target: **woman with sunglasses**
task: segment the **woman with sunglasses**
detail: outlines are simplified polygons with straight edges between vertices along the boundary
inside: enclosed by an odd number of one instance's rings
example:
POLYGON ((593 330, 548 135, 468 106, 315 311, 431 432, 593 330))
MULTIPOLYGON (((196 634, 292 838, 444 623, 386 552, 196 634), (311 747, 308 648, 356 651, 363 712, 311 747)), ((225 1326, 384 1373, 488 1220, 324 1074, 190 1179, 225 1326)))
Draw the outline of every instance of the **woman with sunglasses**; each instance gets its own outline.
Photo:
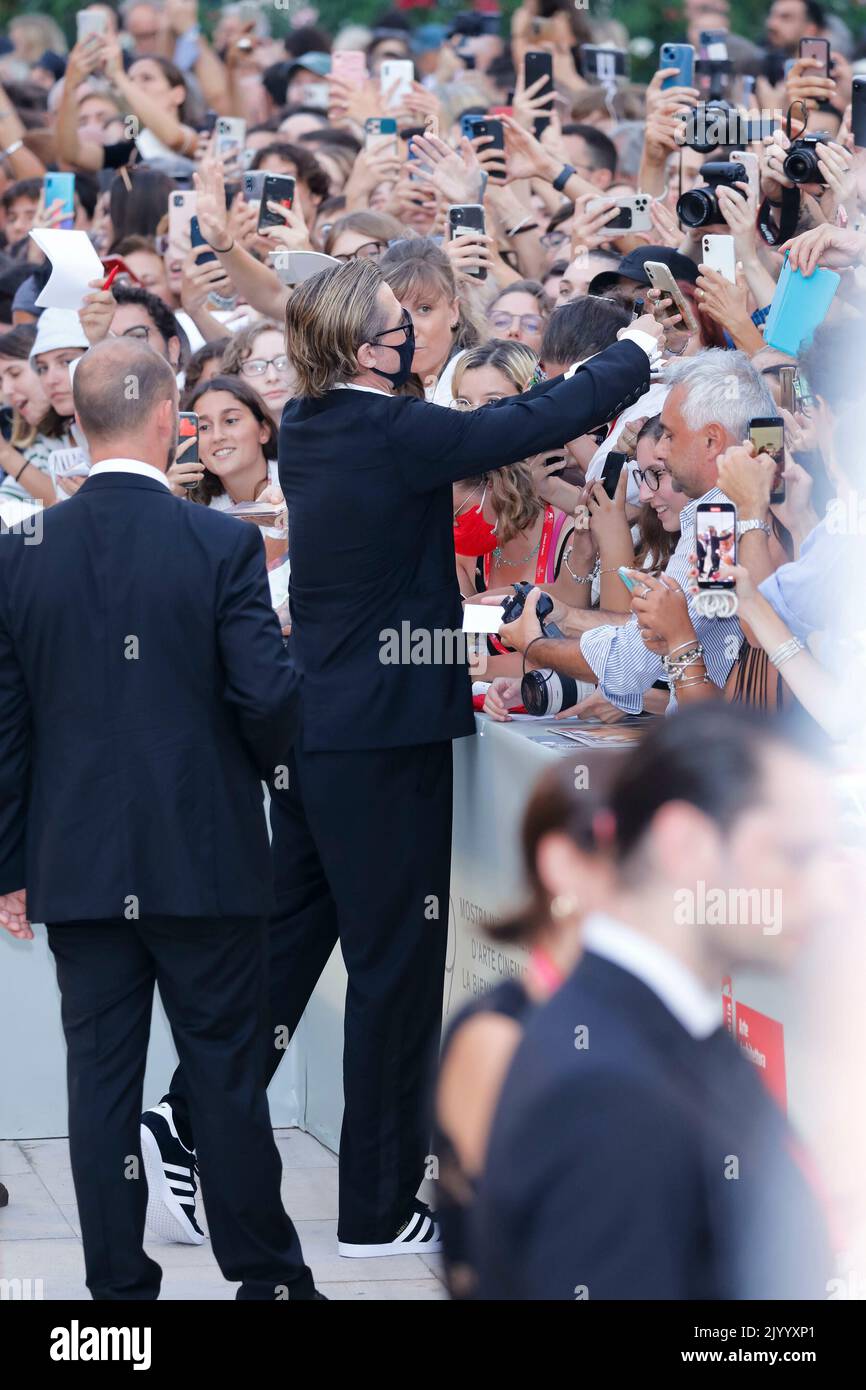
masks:
POLYGON ((285 347, 284 333, 277 325, 266 321, 260 321, 240 331, 230 338, 222 357, 221 374, 239 377, 255 392, 274 424, 279 425, 284 406, 295 392, 295 378, 285 347))
POLYGON ((542 285, 535 280, 518 280, 499 290, 487 308, 487 322, 494 338, 523 343, 537 355, 540 351, 544 328, 550 312, 550 303, 542 285))
POLYGON ((377 260, 387 249, 389 242, 405 238, 407 234, 406 230, 398 220, 385 213, 370 211, 351 212, 333 222, 324 241, 324 252, 343 262, 358 259, 368 259, 377 260))

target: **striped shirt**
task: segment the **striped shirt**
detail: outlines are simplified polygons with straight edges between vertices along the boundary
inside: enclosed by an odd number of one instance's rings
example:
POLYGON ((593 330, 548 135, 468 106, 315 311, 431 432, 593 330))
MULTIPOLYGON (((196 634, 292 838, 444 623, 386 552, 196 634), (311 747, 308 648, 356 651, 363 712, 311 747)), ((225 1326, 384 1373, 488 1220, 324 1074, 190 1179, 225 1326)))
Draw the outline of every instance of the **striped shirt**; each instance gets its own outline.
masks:
MULTIPOLYGON (((582 655, 597 677, 599 691, 613 704, 629 714, 642 712, 644 692, 665 676, 661 657, 646 646, 640 633, 636 616, 632 613, 625 624, 599 626, 583 633, 580 640, 582 655)), ((719 488, 713 488, 702 497, 687 503, 680 516, 681 537, 665 571, 686 593, 690 620, 703 647, 707 675, 720 689, 724 686, 742 641, 742 631, 738 619, 705 619, 695 609, 693 596, 689 593, 691 557, 696 551, 695 523, 697 506, 704 504, 729 501, 719 488)), ((668 714, 676 707, 675 694, 672 690, 668 714)))

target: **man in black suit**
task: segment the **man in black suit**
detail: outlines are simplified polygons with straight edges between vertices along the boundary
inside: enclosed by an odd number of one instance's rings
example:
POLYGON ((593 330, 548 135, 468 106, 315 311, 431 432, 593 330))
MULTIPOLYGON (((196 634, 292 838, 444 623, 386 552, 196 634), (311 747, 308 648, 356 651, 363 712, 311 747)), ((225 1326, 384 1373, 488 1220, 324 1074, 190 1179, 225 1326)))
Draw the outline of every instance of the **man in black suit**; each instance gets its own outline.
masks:
POLYGON ((0 923, 20 936, 32 935, 27 920, 45 921, 56 962, 68 1056, 70 1155, 82 1230, 88 1287, 95 1299, 155 1299, 162 1271, 142 1250, 147 1192, 139 1143, 139 1120, 154 984, 159 990, 190 1085, 190 1105, 214 1251, 225 1278, 240 1281, 239 1299, 310 1299, 316 1295, 295 1230, 280 1201, 281 1166, 270 1125, 264 1082, 267 914, 272 904, 272 875, 261 779, 285 762, 296 730, 299 682, 272 611, 258 529, 173 497, 164 478, 177 441, 177 392, 172 369, 152 349, 136 341, 117 338, 92 349, 77 365, 73 388, 77 416, 90 445, 93 469, 76 497, 46 512, 41 545, 8 534, 0 540, 0 895, 0 923))
MULTIPOLYGON (((574 373, 489 408, 464 414, 394 393, 409 375, 413 353, 413 325, 372 263, 359 261, 313 277, 291 295, 286 338, 301 390, 284 410, 280 438, 280 480, 288 503, 293 654, 303 675, 302 730, 290 761, 288 786, 274 786, 271 805, 277 905, 270 932, 272 1073, 276 1068, 335 944, 340 942, 349 977, 344 1024, 344 1116, 340 1144, 339 1253, 365 1257, 439 1249, 438 1230, 426 1206, 416 1199, 429 1146, 424 1088, 440 1025, 449 902, 453 739, 474 733, 468 669, 458 652, 462 613, 454 556, 452 482, 555 447, 608 420, 646 391, 660 331, 651 317, 574 373)), ((194 1142, 184 1102, 185 1080, 179 1075, 166 1099, 184 1143, 194 1142)))
POLYGON ((751 719, 745 708, 712 701, 660 722, 627 761, 610 794, 616 881, 607 913, 591 915, 583 925, 584 954, 575 972, 530 1021, 501 1093, 475 1213, 479 1298, 498 1300, 644 1299, 700 1300, 825 1298, 831 1266, 822 1212, 792 1131, 753 1063, 746 1060, 722 1023, 722 979, 735 967, 785 970, 807 929, 819 929, 834 844, 833 804, 822 770, 774 725, 751 719))

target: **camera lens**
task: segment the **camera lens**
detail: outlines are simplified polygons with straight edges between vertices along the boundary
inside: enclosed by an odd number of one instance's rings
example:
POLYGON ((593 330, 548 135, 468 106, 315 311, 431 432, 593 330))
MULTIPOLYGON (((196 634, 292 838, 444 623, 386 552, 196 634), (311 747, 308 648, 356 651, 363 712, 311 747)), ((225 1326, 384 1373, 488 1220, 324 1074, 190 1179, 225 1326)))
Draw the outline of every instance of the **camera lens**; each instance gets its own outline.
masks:
POLYGON ((577 703, 578 693, 575 679, 567 676, 561 677, 551 670, 538 670, 526 673, 521 683, 521 697, 527 713, 537 717, 542 716, 551 717, 564 709, 568 709, 577 703))
POLYGON ((822 182, 817 159, 813 152, 809 150, 799 150, 791 153, 785 159, 783 166, 785 175, 795 183, 822 182))
POLYGON ((723 221, 715 194, 711 189, 700 188, 688 191, 679 198, 676 207, 676 213, 679 220, 686 226, 695 228, 723 221))

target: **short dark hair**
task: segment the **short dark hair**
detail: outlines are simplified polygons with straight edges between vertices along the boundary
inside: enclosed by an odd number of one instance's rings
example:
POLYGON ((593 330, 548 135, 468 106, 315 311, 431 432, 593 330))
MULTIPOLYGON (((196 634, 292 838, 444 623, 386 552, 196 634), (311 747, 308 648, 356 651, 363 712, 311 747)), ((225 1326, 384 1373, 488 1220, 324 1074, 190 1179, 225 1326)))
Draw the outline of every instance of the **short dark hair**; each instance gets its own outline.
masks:
POLYGON ((107 439, 119 434, 128 434, 144 426, 156 406, 166 399, 177 401, 177 389, 173 370, 164 357, 146 343, 128 338, 104 339, 79 359, 73 378, 73 401, 83 432, 88 439, 107 439), (128 390, 131 379, 135 381, 135 392, 128 390))
POLYGON ((826 25, 826 13, 824 7, 815 0, 804 0, 804 4, 807 17, 810 22, 820 29, 824 29, 826 25))
POLYGON ((24 198, 37 202, 42 194, 43 182, 42 178, 27 178, 17 180, 5 189, 0 200, 5 211, 9 211, 13 203, 19 199, 24 198))
POLYGON ((298 58, 310 52, 319 52, 330 53, 332 46, 332 40, 325 30, 311 25, 291 29, 284 39, 284 45, 286 52, 294 58, 298 58))
POLYGON ((306 184, 313 196, 324 200, 330 192, 330 180, 311 152, 302 146, 283 141, 276 141, 256 151, 251 167, 254 170, 260 169, 263 160, 270 156, 276 155, 294 164, 298 180, 306 184))
POLYGON ((347 151, 354 156, 358 155, 363 147, 362 142, 349 131, 335 128, 324 127, 317 130, 306 132, 298 138, 305 144, 321 146, 324 150, 330 147, 347 151))
POLYGON ((156 295, 142 286, 131 285, 121 282, 112 287, 112 293, 118 305, 125 304, 137 304, 145 310, 167 344, 171 338, 176 338, 180 345, 182 361, 188 356, 189 342, 186 334, 171 309, 156 295))
POLYGON ((583 296, 554 310, 546 326, 540 350, 541 361, 557 363, 578 361, 603 350, 616 341, 618 331, 631 323, 631 313, 610 300, 592 296, 583 296))
POLYGON ((603 132, 596 127, 588 124, 573 122, 564 125, 562 129, 563 135, 575 135, 581 138, 587 146, 589 160, 593 170, 606 169, 615 174, 617 167, 617 150, 612 140, 603 132))

